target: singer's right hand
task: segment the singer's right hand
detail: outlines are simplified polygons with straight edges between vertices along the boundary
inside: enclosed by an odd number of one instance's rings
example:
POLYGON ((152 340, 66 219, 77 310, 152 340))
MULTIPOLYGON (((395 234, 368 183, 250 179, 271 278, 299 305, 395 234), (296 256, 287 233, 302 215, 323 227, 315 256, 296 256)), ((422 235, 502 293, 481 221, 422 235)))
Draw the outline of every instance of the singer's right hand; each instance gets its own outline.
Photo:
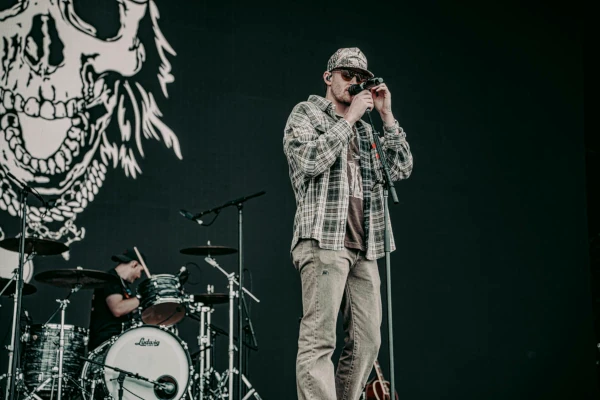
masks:
POLYGON ((363 116, 367 109, 371 110, 374 108, 374 104, 372 96, 369 90, 364 90, 354 96, 350 105, 347 112, 344 117, 352 126, 363 116))

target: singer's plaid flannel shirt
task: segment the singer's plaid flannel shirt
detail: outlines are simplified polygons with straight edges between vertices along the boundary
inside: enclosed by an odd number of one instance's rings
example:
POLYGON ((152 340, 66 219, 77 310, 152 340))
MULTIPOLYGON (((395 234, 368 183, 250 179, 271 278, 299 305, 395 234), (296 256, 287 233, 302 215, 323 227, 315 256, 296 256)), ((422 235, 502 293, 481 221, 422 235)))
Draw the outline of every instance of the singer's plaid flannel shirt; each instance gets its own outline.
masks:
MULTIPOLYGON (((348 122, 335 113, 334 105, 323 97, 312 95, 307 100, 295 106, 288 119, 284 132, 283 147, 288 161, 290 178, 295 194, 297 208, 295 216, 292 250, 300 239, 316 239, 322 249, 339 250, 343 248, 347 221, 349 188, 347 174, 347 159, 348 143, 356 134, 348 122)), ((361 173, 363 182, 364 230, 367 247, 366 258, 372 260, 382 257, 384 253, 384 229, 383 186, 375 182, 382 182, 382 174, 373 143, 372 129, 366 122, 358 121, 355 125, 359 140, 361 173)), ((387 155, 392 181, 408 178, 412 170, 413 161, 406 135, 397 123, 392 127, 384 127, 384 136, 381 141, 387 155)), ((391 235, 392 250, 396 249, 391 235)))

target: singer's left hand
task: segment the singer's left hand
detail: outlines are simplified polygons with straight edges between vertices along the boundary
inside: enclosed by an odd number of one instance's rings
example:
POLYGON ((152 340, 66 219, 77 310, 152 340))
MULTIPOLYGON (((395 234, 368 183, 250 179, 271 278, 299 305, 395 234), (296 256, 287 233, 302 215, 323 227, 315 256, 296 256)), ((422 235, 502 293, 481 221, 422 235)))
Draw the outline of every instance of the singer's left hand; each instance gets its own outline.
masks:
POLYGON ((389 125, 394 125, 394 119, 391 106, 391 93, 384 82, 382 84, 375 86, 370 89, 371 91, 375 109, 379 112, 383 122, 389 125))

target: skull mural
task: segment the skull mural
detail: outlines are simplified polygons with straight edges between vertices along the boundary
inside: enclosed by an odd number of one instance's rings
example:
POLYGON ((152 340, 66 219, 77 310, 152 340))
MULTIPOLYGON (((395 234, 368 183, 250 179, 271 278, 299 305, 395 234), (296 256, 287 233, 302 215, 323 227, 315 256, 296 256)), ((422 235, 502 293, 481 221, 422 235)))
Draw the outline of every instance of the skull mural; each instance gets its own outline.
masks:
MULTIPOLYGON (((137 160, 144 155, 142 143, 147 139, 162 140, 168 148, 172 148, 178 158, 182 158, 178 138, 163 122, 154 95, 167 95, 167 84, 173 81, 167 55, 176 56, 158 26, 158 9, 152 0, 105 0, 96 10, 114 9, 113 25, 108 27, 93 22, 84 0, 12 0, 12 5, 0 11, 0 209, 16 217, 19 212, 18 186, 7 176, 9 172, 54 202, 48 207, 28 206, 28 233, 69 243, 84 238, 85 230, 76 226, 74 222, 78 214, 84 211, 103 185, 109 167, 120 167, 128 177, 135 178, 142 171, 137 160)), ((105 21, 110 18, 105 14, 95 19, 105 21)))

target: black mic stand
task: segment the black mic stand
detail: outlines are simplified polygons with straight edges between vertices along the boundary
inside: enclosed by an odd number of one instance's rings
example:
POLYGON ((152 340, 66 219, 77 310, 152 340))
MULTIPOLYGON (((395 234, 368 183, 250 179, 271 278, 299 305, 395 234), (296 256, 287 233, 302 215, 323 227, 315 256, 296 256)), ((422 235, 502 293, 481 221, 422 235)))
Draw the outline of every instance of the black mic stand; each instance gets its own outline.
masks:
POLYGON ((139 373, 130 372, 114 366, 111 366, 102 362, 99 362, 82 356, 76 355, 75 357, 87 362, 100 366, 104 368, 108 368, 114 371, 119 373, 117 380, 119 387, 119 391, 118 393, 119 399, 122 399, 123 393, 123 385, 125 377, 133 378, 137 380, 146 382, 152 384, 155 389, 168 390, 165 386, 167 382, 160 381, 161 377, 159 380, 155 380, 139 375, 139 373))
MULTIPOLYGON (((244 299, 243 288, 243 239, 243 206, 245 202, 251 199, 265 194, 266 190, 257 193, 239 198, 228 202, 218 207, 204 211, 194 215, 188 215, 189 213, 184 210, 179 211, 183 216, 200 224, 200 217, 209 213, 215 213, 217 217, 221 209, 231 206, 236 206, 238 210, 238 276, 240 291, 238 302, 238 335, 240 347, 238 351, 238 389, 237 398, 241 400, 243 397, 244 383, 242 378, 244 369, 243 356, 243 351, 241 343, 243 336, 243 313, 243 303, 244 299)), ((202 224, 205 226, 211 225, 214 220, 207 224, 202 224)), ((230 399, 233 399, 233 393, 229 393, 230 399)), ((233 379, 232 375, 229 379, 233 379)))
POLYGON ((120 372, 118 377, 117 380, 119 386, 118 393, 118 400, 122 400, 123 399, 124 387, 125 374, 124 372, 120 372))
MULTIPOLYGON (((256 337, 250 315, 249 308, 245 299, 245 296, 241 298, 246 317, 245 318, 246 324, 244 327, 244 336, 241 342, 245 352, 244 363, 244 369, 246 372, 245 376, 249 379, 250 378, 249 367, 249 356, 251 350, 258 351, 258 345, 256 337), (247 343, 246 337, 250 335, 251 343, 247 343)), ((244 390, 244 394, 246 394, 246 390, 244 390)))
POLYGON ((370 110, 367 109, 366 113, 372 128, 374 141, 383 172, 384 183, 384 245, 386 272, 387 312, 387 316, 389 351, 390 387, 391 398, 394 398, 395 388, 394 356, 393 339, 392 297, 391 296, 391 261, 390 257, 391 249, 391 244, 389 227, 390 223, 389 217, 388 192, 391 193, 394 204, 398 204, 399 202, 391 176, 387 159, 379 138, 379 134, 375 128, 371 117, 370 110))

